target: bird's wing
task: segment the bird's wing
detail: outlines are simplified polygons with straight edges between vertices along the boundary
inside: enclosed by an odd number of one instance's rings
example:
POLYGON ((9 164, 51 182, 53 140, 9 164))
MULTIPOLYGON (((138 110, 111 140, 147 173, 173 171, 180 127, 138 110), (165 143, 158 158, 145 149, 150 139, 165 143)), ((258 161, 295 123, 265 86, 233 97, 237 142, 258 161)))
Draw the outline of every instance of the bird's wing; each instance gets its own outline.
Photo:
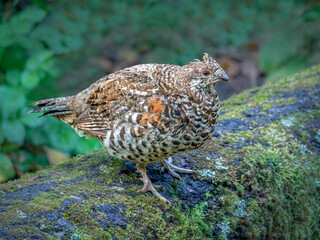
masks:
POLYGON ((73 126, 80 130, 88 131, 94 135, 103 136, 105 135, 107 130, 112 129, 121 122, 125 121, 130 122, 136 119, 127 119, 130 118, 134 118, 138 113, 142 113, 146 111, 145 107, 150 103, 150 97, 157 95, 158 89, 154 84, 149 76, 145 73, 135 73, 127 71, 129 72, 124 72, 112 74, 112 78, 105 81, 95 87, 88 96, 85 102, 86 106, 84 111, 80 113, 78 118, 74 122, 73 126))

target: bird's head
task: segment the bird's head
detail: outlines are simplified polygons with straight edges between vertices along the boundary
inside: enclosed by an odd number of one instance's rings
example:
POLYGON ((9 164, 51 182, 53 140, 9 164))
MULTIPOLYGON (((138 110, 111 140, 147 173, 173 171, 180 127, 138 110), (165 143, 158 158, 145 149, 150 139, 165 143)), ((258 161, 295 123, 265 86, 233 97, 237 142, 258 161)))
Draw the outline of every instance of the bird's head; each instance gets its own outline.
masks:
POLYGON ((229 79, 225 72, 216 60, 215 60, 206 53, 205 53, 203 57, 203 61, 196 59, 195 62, 192 62, 185 66, 187 71, 189 71, 190 83, 190 87, 195 90, 202 91, 209 91, 217 82, 222 81, 228 81, 229 79))

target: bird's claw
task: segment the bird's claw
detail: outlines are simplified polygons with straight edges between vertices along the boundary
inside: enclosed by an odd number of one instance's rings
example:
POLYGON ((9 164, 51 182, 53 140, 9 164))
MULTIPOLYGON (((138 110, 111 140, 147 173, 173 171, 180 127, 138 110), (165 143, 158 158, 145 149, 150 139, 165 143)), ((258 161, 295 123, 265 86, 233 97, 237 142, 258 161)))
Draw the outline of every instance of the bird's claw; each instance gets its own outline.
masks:
POLYGON ((142 180, 144 184, 143 188, 137 191, 138 192, 145 192, 150 191, 157 197, 162 201, 171 205, 171 202, 161 195, 156 189, 157 188, 161 188, 161 186, 159 185, 153 185, 151 181, 147 175, 146 169, 145 166, 141 168, 140 167, 138 168, 142 175, 142 180))
POLYGON ((174 177, 180 180, 182 179, 178 173, 185 173, 192 174, 197 172, 189 169, 187 169, 181 168, 176 166, 172 164, 171 163, 172 159, 170 156, 167 161, 166 159, 165 159, 161 161, 162 165, 160 172, 163 172, 165 168, 166 169, 167 169, 170 174, 174 177))

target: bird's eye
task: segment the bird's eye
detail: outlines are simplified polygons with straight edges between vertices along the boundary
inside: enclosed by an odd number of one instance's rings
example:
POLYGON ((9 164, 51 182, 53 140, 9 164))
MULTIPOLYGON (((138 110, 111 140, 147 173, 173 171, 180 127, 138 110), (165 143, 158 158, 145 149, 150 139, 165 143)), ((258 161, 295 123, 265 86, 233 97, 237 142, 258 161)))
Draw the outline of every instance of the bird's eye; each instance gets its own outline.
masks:
POLYGON ((210 70, 206 68, 207 69, 203 69, 202 72, 202 73, 204 76, 208 76, 212 73, 211 72, 210 70))

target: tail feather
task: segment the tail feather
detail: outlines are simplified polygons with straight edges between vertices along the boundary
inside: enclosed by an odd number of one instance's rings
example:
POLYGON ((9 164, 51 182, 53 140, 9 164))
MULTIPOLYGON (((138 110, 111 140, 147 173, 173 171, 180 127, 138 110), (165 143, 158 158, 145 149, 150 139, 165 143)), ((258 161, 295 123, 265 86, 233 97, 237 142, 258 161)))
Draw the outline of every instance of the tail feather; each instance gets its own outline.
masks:
POLYGON ((75 96, 72 96, 68 97, 55 98, 40 100, 35 102, 29 105, 36 107, 36 108, 30 110, 29 113, 33 113, 44 112, 43 115, 39 116, 40 117, 49 116, 64 115, 73 113, 72 109, 70 109, 70 102, 74 97, 75 96))
POLYGON ((61 115, 65 115, 70 114, 75 112, 72 111, 52 111, 44 113, 40 116, 38 117, 50 116, 61 115))

